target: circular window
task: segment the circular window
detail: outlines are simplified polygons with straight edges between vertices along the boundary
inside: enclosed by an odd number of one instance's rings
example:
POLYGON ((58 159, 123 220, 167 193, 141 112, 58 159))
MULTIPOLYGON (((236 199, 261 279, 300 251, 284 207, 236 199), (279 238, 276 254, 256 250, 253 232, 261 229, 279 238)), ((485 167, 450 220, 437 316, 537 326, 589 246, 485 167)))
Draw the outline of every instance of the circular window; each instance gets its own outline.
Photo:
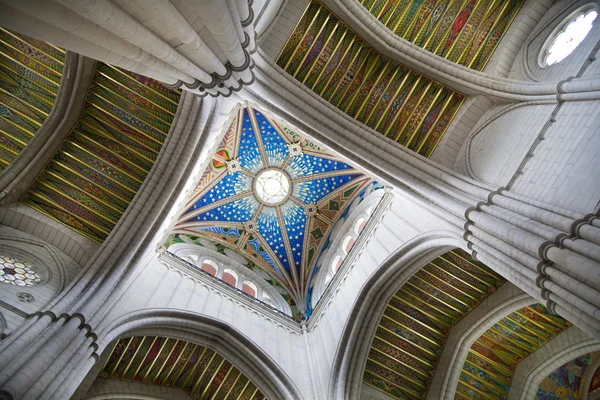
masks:
POLYGON ((28 263, 5 256, 0 256, 0 282, 11 284, 18 286, 30 286, 41 282, 41 278, 39 275, 28 263))
POLYGON ((286 200, 290 193, 291 182, 288 176, 282 171, 278 169, 267 169, 258 174, 255 180, 255 191, 257 198, 267 205, 277 205, 286 200))
POLYGON ((547 43, 541 64, 546 67, 560 62, 572 53, 586 37, 589 33, 597 16, 597 11, 593 10, 584 11, 579 13, 573 18, 561 29, 551 36, 547 43))

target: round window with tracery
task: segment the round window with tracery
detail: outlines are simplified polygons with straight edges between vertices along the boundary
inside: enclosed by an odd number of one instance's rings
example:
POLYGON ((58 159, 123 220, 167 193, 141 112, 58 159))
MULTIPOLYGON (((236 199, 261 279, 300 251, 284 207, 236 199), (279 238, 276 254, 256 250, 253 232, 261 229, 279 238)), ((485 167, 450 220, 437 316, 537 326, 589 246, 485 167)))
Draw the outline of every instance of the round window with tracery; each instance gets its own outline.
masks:
POLYGON ((591 30, 598 13, 594 10, 588 10, 577 14, 548 40, 545 50, 542 62, 542 66, 547 67, 560 62, 572 53, 582 42, 587 36, 591 30))
POLYGON ((0 256, 0 282, 11 284, 18 286, 31 286, 41 282, 41 278, 37 272, 26 262, 22 261, 6 256, 0 256))

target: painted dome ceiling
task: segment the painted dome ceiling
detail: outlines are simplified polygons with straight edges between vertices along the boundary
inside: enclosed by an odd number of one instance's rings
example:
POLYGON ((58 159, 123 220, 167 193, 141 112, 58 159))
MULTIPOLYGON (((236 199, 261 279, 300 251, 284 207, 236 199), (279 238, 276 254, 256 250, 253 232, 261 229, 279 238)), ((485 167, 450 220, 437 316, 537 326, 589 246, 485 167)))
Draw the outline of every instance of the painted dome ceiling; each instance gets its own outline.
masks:
POLYGON ((322 148, 306 140, 284 122, 272 118, 255 108, 246 105, 237 107, 227 125, 227 130, 208 164, 172 233, 191 235, 215 240, 239 252, 258 265, 285 287, 298 305, 306 304, 309 280, 312 275, 317 257, 332 227, 355 198, 363 194, 373 181, 347 164, 336 159, 322 148))

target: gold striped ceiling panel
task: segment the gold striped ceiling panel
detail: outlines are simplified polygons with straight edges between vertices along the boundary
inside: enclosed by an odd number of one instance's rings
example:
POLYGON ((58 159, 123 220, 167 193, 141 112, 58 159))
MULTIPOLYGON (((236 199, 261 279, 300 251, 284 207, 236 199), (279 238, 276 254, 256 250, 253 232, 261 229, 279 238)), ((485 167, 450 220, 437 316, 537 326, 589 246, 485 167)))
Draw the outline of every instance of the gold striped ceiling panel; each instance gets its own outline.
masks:
POLYGON ((550 314, 546 308, 540 304, 535 304, 519 310, 502 319, 490 328, 471 346, 461 373, 455 399, 463 400, 489 400, 506 399, 514 371, 519 362, 551 340, 571 324, 559 316, 550 314))
POLYGON ((0 173, 4 170, 28 143, 42 125, 53 107, 63 72, 65 52, 61 49, 44 42, 40 41, 0 28, 0 173))
POLYGON ((116 224, 152 167, 168 133, 177 108, 180 92, 171 90, 154 80, 107 65, 98 63, 87 94, 86 102, 78 121, 52 158, 23 197, 21 201, 96 242, 101 243, 116 224))
POLYGON ((317 1, 313 0, 308 6, 277 60, 277 64, 314 92, 348 115, 378 132, 427 157, 431 155, 464 99, 464 95, 430 78, 382 56, 326 8, 317 1))
POLYGON ((424 399, 450 329, 463 317, 503 284, 505 280, 484 265, 473 259, 462 250, 456 249, 445 254, 430 262, 406 282, 390 301, 381 319, 372 344, 363 378, 364 383, 381 391, 394 398, 411 400, 424 399))
POLYGON ((162 337, 137 336, 118 340, 98 377, 148 384, 166 386, 183 390, 193 399, 211 400, 226 399, 246 400, 253 399, 267 399, 254 384, 233 365, 211 349, 185 341, 162 337))
POLYGON ((485 66, 508 28, 524 2, 523 0, 359 0, 364 7, 395 34, 428 51, 464 66, 481 71, 485 66))

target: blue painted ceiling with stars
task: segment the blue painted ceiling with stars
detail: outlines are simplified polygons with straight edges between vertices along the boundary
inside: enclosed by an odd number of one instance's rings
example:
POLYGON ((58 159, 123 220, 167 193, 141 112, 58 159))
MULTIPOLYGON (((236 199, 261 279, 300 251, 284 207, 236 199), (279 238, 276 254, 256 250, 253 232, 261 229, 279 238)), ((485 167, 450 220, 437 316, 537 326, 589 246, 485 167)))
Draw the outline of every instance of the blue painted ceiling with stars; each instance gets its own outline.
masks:
POLYGON ((324 149, 307 140, 294 128, 249 105, 240 105, 234 110, 222 138, 176 224, 173 233, 206 237, 220 242, 253 261, 285 287, 298 305, 305 304, 310 276, 325 238, 342 213, 372 180, 342 161, 336 159, 324 149), (289 194, 275 205, 262 200, 255 189, 256 179, 266 170, 278 171, 289 183, 289 194))

